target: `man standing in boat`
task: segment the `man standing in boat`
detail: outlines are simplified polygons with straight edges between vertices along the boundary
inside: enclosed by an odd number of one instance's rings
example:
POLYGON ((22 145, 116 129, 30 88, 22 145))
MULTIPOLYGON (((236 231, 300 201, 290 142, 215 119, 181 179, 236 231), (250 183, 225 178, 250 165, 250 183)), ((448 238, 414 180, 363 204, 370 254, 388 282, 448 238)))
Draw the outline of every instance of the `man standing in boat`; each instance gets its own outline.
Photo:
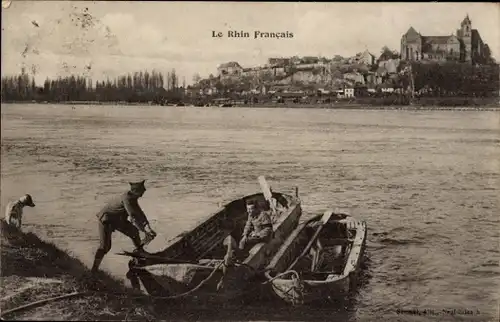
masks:
POLYGON ((263 242, 268 242, 272 237, 273 233, 273 229, 271 215, 268 210, 259 209, 255 201, 248 201, 246 207, 247 209, 248 217, 239 246, 240 250, 242 250, 249 246, 252 246, 258 243, 263 242))
POLYGON ((130 183, 130 190, 111 199, 97 214, 100 239, 100 246, 96 253, 92 269, 92 273, 96 273, 104 257, 111 248, 111 241, 112 233, 116 230, 132 239, 136 252, 144 252, 143 247, 156 237, 156 233, 152 230, 144 213, 138 203, 138 199, 145 193, 146 189, 144 184, 145 180, 138 182, 130 183), (144 232, 146 236, 142 242, 138 231, 144 232))

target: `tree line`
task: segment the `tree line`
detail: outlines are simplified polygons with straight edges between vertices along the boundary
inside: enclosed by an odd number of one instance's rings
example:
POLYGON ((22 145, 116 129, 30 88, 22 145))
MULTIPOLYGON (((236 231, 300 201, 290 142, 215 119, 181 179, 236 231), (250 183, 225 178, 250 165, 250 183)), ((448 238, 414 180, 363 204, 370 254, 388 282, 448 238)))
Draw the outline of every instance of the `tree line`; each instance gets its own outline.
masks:
POLYGON ((448 62, 443 64, 436 63, 430 64, 424 64, 412 63, 412 68, 414 80, 415 90, 421 92, 423 96, 449 96, 488 97, 498 96, 500 85, 499 68, 499 64, 483 65, 476 66, 468 64, 448 62))
POLYGON ((1 94, 2 102, 24 101, 49 102, 92 101, 115 102, 153 102, 158 104, 166 102, 178 102, 182 100, 184 84, 180 86, 179 78, 174 69, 167 73, 166 77, 161 73, 154 70, 150 72, 146 70, 127 74, 114 78, 93 82, 91 78, 72 75, 55 79, 46 79, 42 86, 37 86, 34 77, 27 74, 23 68, 18 76, 4 76, 1 80, 1 94))

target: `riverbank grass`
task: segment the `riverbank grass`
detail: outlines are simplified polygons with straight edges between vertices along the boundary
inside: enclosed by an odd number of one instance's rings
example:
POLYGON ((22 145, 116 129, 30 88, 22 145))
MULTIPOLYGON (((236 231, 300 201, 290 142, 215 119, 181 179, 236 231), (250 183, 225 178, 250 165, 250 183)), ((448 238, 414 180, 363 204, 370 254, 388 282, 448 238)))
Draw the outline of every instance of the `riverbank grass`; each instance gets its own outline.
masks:
MULTIPOLYGON (((0 220, 1 232, 1 263, 0 268, 1 280, 0 307, 2 312, 36 301, 75 292, 84 292, 96 290, 96 286, 89 283, 90 271, 82 262, 50 243, 43 241, 37 236, 31 232, 25 233, 12 226, 7 225, 4 220, 0 220)), ((2 319, 37 320, 134 320, 148 321, 159 320, 152 306, 144 300, 106 295, 106 292, 135 294, 120 281, 101 271, 98 275, 99 284, 97 288, 101 293, 83 297, 72 298, 53 302, 4 316, 2 314, 2 319)))

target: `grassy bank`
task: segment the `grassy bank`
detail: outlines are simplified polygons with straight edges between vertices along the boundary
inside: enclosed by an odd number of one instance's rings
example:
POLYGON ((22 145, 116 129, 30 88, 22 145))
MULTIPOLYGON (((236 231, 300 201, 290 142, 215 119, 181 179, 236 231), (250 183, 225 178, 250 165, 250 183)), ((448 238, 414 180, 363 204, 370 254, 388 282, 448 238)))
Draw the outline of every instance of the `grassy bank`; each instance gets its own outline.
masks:
MULTIPOLYGON (((83 292, 91 290, 91 286, 88 282, 89 271, 85 265, 50 243, 42 241, 34 233, 24 233, 1 220, 1 268, 2 286, 0 307, 2 312, 31 302, 74 292, 83 292)), ((114 297, 102 293, 88 296, 61 300, 7 315, 2 319, 37 320, 143 320, 158 320, 157 316, 150 305, 143 300, 114 297)), ((133 293, 124 284, 105 273, 100 273, 97 291, 133 293)))

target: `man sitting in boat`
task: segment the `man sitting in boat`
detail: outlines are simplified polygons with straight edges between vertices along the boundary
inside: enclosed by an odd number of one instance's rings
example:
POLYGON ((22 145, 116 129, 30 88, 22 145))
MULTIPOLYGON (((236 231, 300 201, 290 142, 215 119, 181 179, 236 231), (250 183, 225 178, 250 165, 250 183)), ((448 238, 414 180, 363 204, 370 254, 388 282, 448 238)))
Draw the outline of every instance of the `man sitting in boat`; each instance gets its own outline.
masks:
POLYGON ((250 247, 261 242, 268 242, 272 237, 273 233, 273 229, 271 215, 269 211, 263 209, 259 209, 255 201, 249 201, 246 205, 248 216, 248 218, 238 247, 242 250, 246 248, 246 247, 250 247))

